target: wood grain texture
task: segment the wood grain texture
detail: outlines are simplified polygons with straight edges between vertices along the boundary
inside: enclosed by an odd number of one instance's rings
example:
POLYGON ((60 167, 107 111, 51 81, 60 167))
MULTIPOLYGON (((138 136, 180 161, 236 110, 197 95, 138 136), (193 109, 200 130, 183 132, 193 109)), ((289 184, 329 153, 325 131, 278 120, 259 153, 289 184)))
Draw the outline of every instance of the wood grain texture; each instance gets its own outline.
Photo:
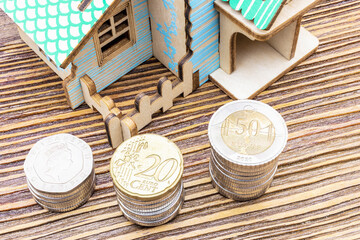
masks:
MULTIPOLYGON (((186 98, 178 98, 171 109, 165 114, 158 113, 151 124, 140 133, 152 132, 166 136, 175 141, 184 154, 185 166, 184 180, 186 188, 186 200, 180 215, 168 224, 153 228, 143 228, 129 223, 122 215, 117 206, 109 172, 109 161, 113 151, 108 144, 101 115, 82 105, 75 112, 67 106, 65 96, 61 86, 62 82, 17 35, 15 25, 0 11, 0 28, 2 33, 0 37, 0 239, 28 238, 53 239, 105 239, 118 238, 167 239, 194 238, 198 239, 225 238, 248 239, 354 239, 360 237, 360 129, 360 59, 360 4, 358 0, 326 0, 305 15, 302 24, 320 39, 319 51, 264 91, 256 99, 269 104, 279 111, 286 120, 290 132, 288 145, 280 158, 280 164, 272 186, 263 197, 247 202, 235 202, 218 195, 211 185, 208 172, 209 146, 207 135, 207 124, 214 111, 225 103, 232 101, 209 81, 186 98), (96 163, 96 191, 87 204, 71 212, 59 214, 46 211, 34 202, 27 188, 23 171, 23 161, 30 148, 38 139, 60 132, 71 133, 81 138, 91 145, 96 163)), ((164 76, 173 79, 172 74, 155 59, 152 58, 101 92, 112 97, 118 106, 126 112, 133 107, 134 96, 141 91, 151 94, 155 93, 158 79, 164 76)))

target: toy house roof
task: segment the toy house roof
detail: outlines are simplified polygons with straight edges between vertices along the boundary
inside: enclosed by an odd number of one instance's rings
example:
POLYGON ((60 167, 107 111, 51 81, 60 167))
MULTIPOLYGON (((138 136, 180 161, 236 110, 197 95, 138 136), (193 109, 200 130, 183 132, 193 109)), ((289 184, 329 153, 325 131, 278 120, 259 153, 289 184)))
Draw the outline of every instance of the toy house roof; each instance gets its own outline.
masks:
POLYGON ((121 2, 118 0, 93 0, 82 13, 78 8, 79 4, 83 1, 65 0, 0 0, 0 8, 4 10, 25 33, 53 60, 57 65, 65 68, 71 61, 71 56, 76 48, 80 48, 80 44, 84 37, 90 34, 93 27, 113 2, 121 2))
POLYGON ((248 20, 253 20, 256 27, 262 30, 269 29, 284 5, 288 0, 221 0, 225 2, 228 2, 232 9, 236 11, 240 11, 244 18, 248 20))

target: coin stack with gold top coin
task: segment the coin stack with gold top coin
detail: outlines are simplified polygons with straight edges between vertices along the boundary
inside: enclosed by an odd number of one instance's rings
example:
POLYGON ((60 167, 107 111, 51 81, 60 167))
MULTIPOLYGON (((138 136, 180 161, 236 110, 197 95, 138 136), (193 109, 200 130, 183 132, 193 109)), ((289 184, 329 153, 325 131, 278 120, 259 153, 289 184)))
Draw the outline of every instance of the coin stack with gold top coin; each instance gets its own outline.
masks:
POLYGON ((282 117, 278 112, 268 105, 257 101, 249 100, 239 100, 227 104, 218 109, 212 117, 209 123, 208 132, 211 148, 211 153, 209 167, 210 173, 214 187, 223 195, 229 198, 242 201, 253 199, 259 197, 264 194, 271 184, 277 169, 278 163, 277 158, 286 145, 288 137, 288 132, 286 124, 282 117))
POLYGON ((65 212, 76 208, 85 203, 90 197, 93 192, 95 183, 94 161, 91 149, 87 143, 80 139, 70 134, 57 134, 43 139, 37 142, 31 149, 26 158, 24 165, 24 169, 27 179, 27 184, 29 189, 37 203, 46 208, 52 211, 59 212, 65 212))
POLYGON ((111 176, 113 180, 119 206, 125 217, 132 222, 144 226, 155 226, 163 224, 174 218, 180 210, 184 200, 184 190, 182 181, 183 167, 183 158, 180 149, 172 142, 166 138, 158 135, 150 134, 136 135, 122 143, 116 150, 111 160, 110 167, 111 176))

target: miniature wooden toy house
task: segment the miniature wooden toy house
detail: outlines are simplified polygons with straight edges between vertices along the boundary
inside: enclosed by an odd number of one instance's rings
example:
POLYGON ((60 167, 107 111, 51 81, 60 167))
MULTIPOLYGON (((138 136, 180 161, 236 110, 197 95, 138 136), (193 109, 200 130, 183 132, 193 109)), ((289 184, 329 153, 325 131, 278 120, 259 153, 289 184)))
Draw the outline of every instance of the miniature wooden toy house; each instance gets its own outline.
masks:
POLYGON ((231 0, 227 3, 228 0, 215 0, 215 8, 220 12, 220 68, 210 75, 211 80, 222 89, 231 97, 235 99, 241 99, 252 98, 316 51, 319 44, 318 39, 301 26, 301 21, 304 14, 322 0, 231 0))
POLYGON ((316 50, 319 44, 318 40, 300 25, 302 16, 321 0, 129 0, 0 0, 0 7, 17 23, 21 37, 63 80, 63 85, 70 107, 75 108, 85 101, 90 107, 99 111, 103 116, 110 143, 114 148, 124 140, 134 135, 151 121, 153 114, 159 110, 165 111, 173 105, 173 99, 181 94, 186 96, 209 78, 230 96, 236 99, 251 98, 286 73, 316 50), (162 77, 158 85, 158 93, 150 97, 140 93, 135 100, 135 109, 125 116, 109 97, 102 97, 97 93, 151 57, 155 57, 172 71, 177 77, 175 83, 162 77))
POLYGON ((209 74, 219 68, 219 54, 218 50, 219 32, 219 23, 218 14, 213 5, 213 0, 85 0, 81 1, 67 0, 0 0, 0 6, 14 21, 18 25, 20 36, 63 80, 63 85, 69 104, 73 108, 78 107, 84 100, 80 82, 81 77, 88 76, 94 83, 98 92, 106 87, 154 55, 160 61, 182 80, 184 75, 196 73, 199 79, 198 84, 206 81, 209 74), (187 62, 191 62, 191 67, 184 68, 187 62))

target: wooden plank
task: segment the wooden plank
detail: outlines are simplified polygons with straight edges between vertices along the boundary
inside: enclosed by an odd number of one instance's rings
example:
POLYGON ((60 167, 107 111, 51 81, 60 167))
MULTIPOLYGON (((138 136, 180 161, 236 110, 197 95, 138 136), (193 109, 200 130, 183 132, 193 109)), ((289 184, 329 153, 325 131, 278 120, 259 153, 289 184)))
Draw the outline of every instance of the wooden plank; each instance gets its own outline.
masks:
MULTIPOLYGON (((357 20, 360 13, 360 3, 356 0, 327 0, 304 16, 302 24, 320 39, 319 51, 254 98, 272 105, 281 113, 289 127, 289 143, 279 159, 279 168, 271 188, 264 196, 256 200, 240 203, 229 200, 216 193, 211 185, 208 173, 209 145, 206 134, 208 121, 215 110, 231 100, 209 81, 187 97, 175 99, 174 106, 165 113, 155 113, 153 122, 139 132, 161 134, 175 141, 184 154, 185 168, 184 180, 186 188, 186 200, 180 215, 168 224, 155 228, 142 228, 129 223, 122 215, 117 205, 108 169, 109 160, 113 152, 108 143, 102 116, 85 106, 81 106, 75 112, 69 108, 61 85, 62 81, 17 35, 16 28, 0 10, 0 29, 5 30, 0 37, 0 205, 0 239, 30 238, 56 239, 65 238, 104 239, 137 237, 141 239, 182 238, 214 239, 218 238, 261 239, 331 238, 340 239, 353 239, 359 236, 360 152, 360 115, 359 111, 360 97, 360 72, 359 47, 360 35, 357 20), (23 162, 30 148, 38 139, 61 132, 71 133, 83 139, 91 145, 96 163, 97 188, 90 201, 79 209, 63 214, 49 213, 34 202, 25 186, 25 178, 22 168, 23 162)), ((101 92, 101 95, 112 97, 116 106, 127 114, 132 107, 135 96, 141 92, 151 95, 157 92, 156 85, 160 77, 165 76, 173 80, 174 76, 154 57, 101 92)))

